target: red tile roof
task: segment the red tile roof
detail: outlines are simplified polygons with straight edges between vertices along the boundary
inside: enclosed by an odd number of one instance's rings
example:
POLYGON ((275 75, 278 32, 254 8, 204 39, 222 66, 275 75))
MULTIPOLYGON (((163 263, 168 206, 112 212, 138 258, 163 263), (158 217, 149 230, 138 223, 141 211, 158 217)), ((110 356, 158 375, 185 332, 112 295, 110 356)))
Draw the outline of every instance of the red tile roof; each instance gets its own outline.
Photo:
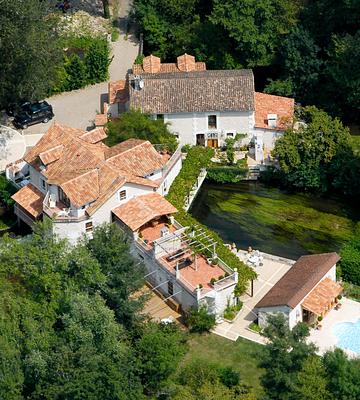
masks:
POLYGON ((144 176, 161 168, 165 165, 166 161, 154 148, 149 142, 141 140, 131 139, 111 148, 108 147, 100 141, 106 134, 103 128, 97 128, 89 132, 70 128, 55 123, 42 138, 25 156, 25 160, 41 172, 49 184, 54 184, 60 186, 72 202, 79 207, 92 202, 90 207, 85 211, 90 215, 95 211, 126 182, 156 188, 160 184, 144 176))
POLYGON ((44 196, 36 187, 31 184, 29 184, 22 188, 11 197, 14 201, 24 209, 36 219, 42 214, 43 208, 43 204, 44 196))
POLYGON ((326 311, 328 311, 327 308, 342 291, 343 289, 339 284, 328 278, 326 278, 320 282, 316 288, 310 293, 302 303, 302 307, 318 315, 322 315, 326 311))
POLYGON ((152 193, 139 196, 130 200, 126 203, 112 210, 113 213, 133 231, 135 231, 148 222, 155 218, 165 215, 176 213, 177 209, 158 193, 152 193))
POLYGON ((255 92, 255 127, 260 128, 283 130, 292 125, 294 114, 294 99, 285 97, 272 95, 263 93, 255 92), (268 114, 277 114, 277 128, 269 128, 268 123, 268 114))
POLYGON ((120 80, 118 81, 110 81, 108 85, 108 98, 109 104, 120 103, 125 103, 128 99, 128 92, 127 81, 125 80, 120 80))
POLYGON ((294 309, 314 288, 340 259, 339 255, 334 252, 332 253, 327 253, 302 256, 297 261, 290 269, 270 290, 258 303, 256 306, 258 308, 262 307, 281 306, 286 305, 294 309))
POLYGON ((80 138, 89 143, 93 143, 92 144, 100 142, 106 138, 108 136, 107 135, 104 128, 102 127, 98 127, 96 128, 83 134, 80 138))

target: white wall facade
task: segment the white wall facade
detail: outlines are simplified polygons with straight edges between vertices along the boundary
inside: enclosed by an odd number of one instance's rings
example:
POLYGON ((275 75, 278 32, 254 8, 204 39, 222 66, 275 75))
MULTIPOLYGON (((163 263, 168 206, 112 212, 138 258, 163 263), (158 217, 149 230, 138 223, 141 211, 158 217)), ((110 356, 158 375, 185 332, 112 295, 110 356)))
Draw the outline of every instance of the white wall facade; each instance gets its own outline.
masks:
POLYGON ((228 134, 244 133, 252 135, 254 124, 254 111, 230 111, 226 112, 215 112, 193 113, 184 113, 164 114, 164 122, 169 122, 170 124, 169 129, 175 134, 179 134, 179 141, 181 145, 189 144, 194 146, 196 143, 196 134, 205 134, 205 141, 209 133, 217 133, 217 137, 219 142, 219 146, 223 146, 228 134), (216 115, 216 120, 217 124, 216 128, 208 128, 208 115, 216 115))
POLYGON ((321 282, 326 278, 328 278, 336 282, 336 263, 329 271, 318 283, 303 299, 292 309, 286 305, 282 305, 269 307, 262 307, 258 309, 258 320, 259 326, 263 328, 267 325, 267 316, 272 315, 279 313, 283 314, 288 322, 290 330, 299 322, 303 322, 303 310, 301 305, 305 299, 318 285, 321 282))

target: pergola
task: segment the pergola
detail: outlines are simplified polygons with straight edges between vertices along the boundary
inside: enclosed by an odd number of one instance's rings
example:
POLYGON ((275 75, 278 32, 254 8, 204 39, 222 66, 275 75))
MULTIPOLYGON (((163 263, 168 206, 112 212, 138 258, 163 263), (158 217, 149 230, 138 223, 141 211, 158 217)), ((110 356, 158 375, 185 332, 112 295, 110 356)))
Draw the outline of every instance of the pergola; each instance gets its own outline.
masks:
POLYGON ((328 278, 324 278, 305 299, 302 304, 302 308, 312 313, 317 316, 324 316, 333 308, 336 303, 337 296, 341 293, 343 289, 341 285, 328 278))

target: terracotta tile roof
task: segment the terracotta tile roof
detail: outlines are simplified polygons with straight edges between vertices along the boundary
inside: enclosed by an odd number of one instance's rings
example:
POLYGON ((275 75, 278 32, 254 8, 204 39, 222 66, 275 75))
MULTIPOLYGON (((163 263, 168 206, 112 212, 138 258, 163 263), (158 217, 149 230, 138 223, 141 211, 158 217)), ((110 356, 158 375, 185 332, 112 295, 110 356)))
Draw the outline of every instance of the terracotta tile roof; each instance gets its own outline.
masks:
MULTIPOLYGON (((200 112, 223 111, 251 111, 255 109, 254 98, 254 82, 253 75, 251 70, 226 70, 222 71, 208 70, 203 71, 179 72, 168 73, 146 74, 141 75, 145 86, 140 90, 135 90, 132 84, 129 85, 130 107, 146 112, 157 113, 200 112)), ((130 83, 133 79, 134 75, 129 75, 130 83)))
POLYGON ((106 159, 108 159, 114 156, 124 152, 130 149, 135 146, 136 146, 145 142, 144 140, 132 138, 108 148, 106 151, 105 155, 106 159))
POLYGON ((328 307, 334 300, 343 290, 342 286, 327 277, 318 284, 318 285, 306 298, 302 303, 302 307, 318 315, 322 315, 326 311, 328 307))
POLYGON ((121 152, 106 159, 107 163, 119 170, 120 170, 129 174, 142 177, 163 167, 165 163, 162 157, 148 141, 144 141, 132 140, 130 144, 133 146, 125 150, 126 143, 122 148, 119 144, 117 150, 121 149, 121 152))
POLYGON ((285 97, 272 95, 263 93, 255 92, 255 127, 259 128, 263 128, 281 130, 283 130, 292 125, 294 114, 294 99, 285 97), (270 128, 268 125, 268 114, 277 114, 277 128, 270 128))
POLYGON ((47 165, 59 159, 63 153, 64 145, 61 144, 61 145, 55 147, 39 154, 39 157, 43 164, 46 165, 47 165))
POLYGON ((92 144, 100 142, 107 137, 107 135, 104 128, 102 127, 98 127, 88 132, 79 137, 83 140, 89 143, 93 143, 92 144))
POLYGON ((110 81, 108 85, 108 98, 109 104, 120 103, 126 103, 127 100, 128 102, 128 88, 127 81, 125 80, 120 80, 116 81, 110 81))
POLYGON ((49 129, 46 133, 39 141, 36 145, 27 152, 23 158, 26 162, 31 163, 35 161, 40 154, 60 145, 65 145, 70 142, 76 137, 83 135, 84 131, 80 129, 73 128, 63 125, 61 125, 55 122, 49 129))
POLYGON ((99 196, 100 192, 99 177, 99 169, 94 169, 64 183, 61 186, 62 189, 75 206, 79 208, 84 205, 96 200, 99 196))
POLYGON ((130 200, 126 203, 112 210, 113 213, 133 231, 135 231, 142 226, 153 219, 161 216, 171 214, 177 212, 177 209, 158 193, 149 193, 151 194, 142 195, 130 200))
POLYGON ((270 290, 258 303, 255 307, 269 307, 273 306, 286 305, 293 308, 313 290, 316 285, 320 282, 329 271, 340 259, 339 255, 336 252, 302 256, 297 261, 290 269, 270 290))
POLYGON ((108 118, 106 113, 102 114, 97 114, 95 117, 95 126, 98 127, 106 125, 108 121, 108 118))
POLYGON ((12 199, 24 209, 36 219, 42 214, 43 208, 43 204, 44 196, 36 187, 31 184, 29 184, 22 188, 11 197, 12 199))
POLYGON ((62 126, 55 123, 42 138, 31 150, 24 159, 40 171, 49 184, 54 184, 60 186, 72 202, 78 207, 92 203, 86 212, 90 215, 94 212, 112 195, 127 182, 154 188, 158 187, 160 183, 143 177, 149 173, 162 168, 167 160, 161 156, 148 141, 131 139, 110 148, 100 141, 106 134, 103 128, 97 128, 89 132, 62 126), (45 164, 46 168, 42 168, 45 164))

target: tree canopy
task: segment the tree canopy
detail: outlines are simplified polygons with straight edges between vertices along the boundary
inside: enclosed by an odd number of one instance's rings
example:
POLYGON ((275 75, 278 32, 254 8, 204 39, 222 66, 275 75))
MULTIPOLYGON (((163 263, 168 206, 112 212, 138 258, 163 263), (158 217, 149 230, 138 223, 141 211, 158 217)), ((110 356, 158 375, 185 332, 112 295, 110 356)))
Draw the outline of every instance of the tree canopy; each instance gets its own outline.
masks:
POLYGON ((58 66, 61 61, 62 53, 54 26, 56 21, 52 18, 47 18, 50 6, 48 1, 32 0, 25 1, 19 0, 2 0, 0 4, 0 24, 1 28, 0 35, 0 107, 5 106, 9 103, 27 100, 38 100, 45 97, 55 82, 58 66))
POLYGON ((93 239, 86 239, 71 247, 66 240, 60 240, 51 234, 51 228, 46 224, 38 224, 33 235, 20 240, 12 239, 6 236, 0 239, 0 286, 2 293, 0 304, 0 344, 1 348, 0 363, 0 397, 5 399, 70 399, 83 400, 144 399, 149 382, 156 382, 158 386, 178 364, 184 352, 186 338, 176 327, 166 330, 154 323, 150 324, 143 318, 134 316, 141 306, 131 296, 143 285, 143 267, 131 257, 129 247, 122 232, 114 225, 106 225, 95 228, 93 239), (150 356, 155 350, 156 362, 150 356))
POLYGON ((133 14, 144 37, 144 50, 146 55, 152 53, 162 58, 164 62, 174 62, 176 57, 186 52, 193 55, 200 61, 205 61, 209 69, 254 68, 255 82, 257 90, 284 96, 293 96, 303 105, 314 105, 327 111, 333 116, 341 117, 346 121, 359 122, 359 103, 360 67, 358 62, 359 56, 359 27, 357 22, 360 18, 360 10, 357 0, 324 0, 314 1, 292 0, 188 0, 184 1, 176 0, 134 0, 133 14))
POLYGON ((137 110, 130 110, 130 111, 123 113, 120 118, 112 121, 108 125, 108 136, 106 140, 107 144, 111 146, 131 138, 147 140, 154 144, 160 144, 164 147, 172 151, 176 149, 177 145, 177 138, 168 130, 168 124, 161 119, 151 119, 150 115, 142 113, 137 110))
POLYGON ((351 183, 344 173, 358 162, 358 156, 354 154, 351 144, 349 130, 343 126, 339 119, 333 119, 326 113, 313 107, 305 107, 300 114, 300 119, 306 123, 301 123, 299 127, 287 130, 284 135, 276 141, 274 149, 272 153, 278 162, 283 179, 287 185, 303 190, 311 190, 323 193, 336 188, 340 193, 356 195, 359 193, 355 182, 359 180, 359 175, 355 170, 351 176, 356 178, 351 183), (341 168, 336 167, 341 163, 341 168))

